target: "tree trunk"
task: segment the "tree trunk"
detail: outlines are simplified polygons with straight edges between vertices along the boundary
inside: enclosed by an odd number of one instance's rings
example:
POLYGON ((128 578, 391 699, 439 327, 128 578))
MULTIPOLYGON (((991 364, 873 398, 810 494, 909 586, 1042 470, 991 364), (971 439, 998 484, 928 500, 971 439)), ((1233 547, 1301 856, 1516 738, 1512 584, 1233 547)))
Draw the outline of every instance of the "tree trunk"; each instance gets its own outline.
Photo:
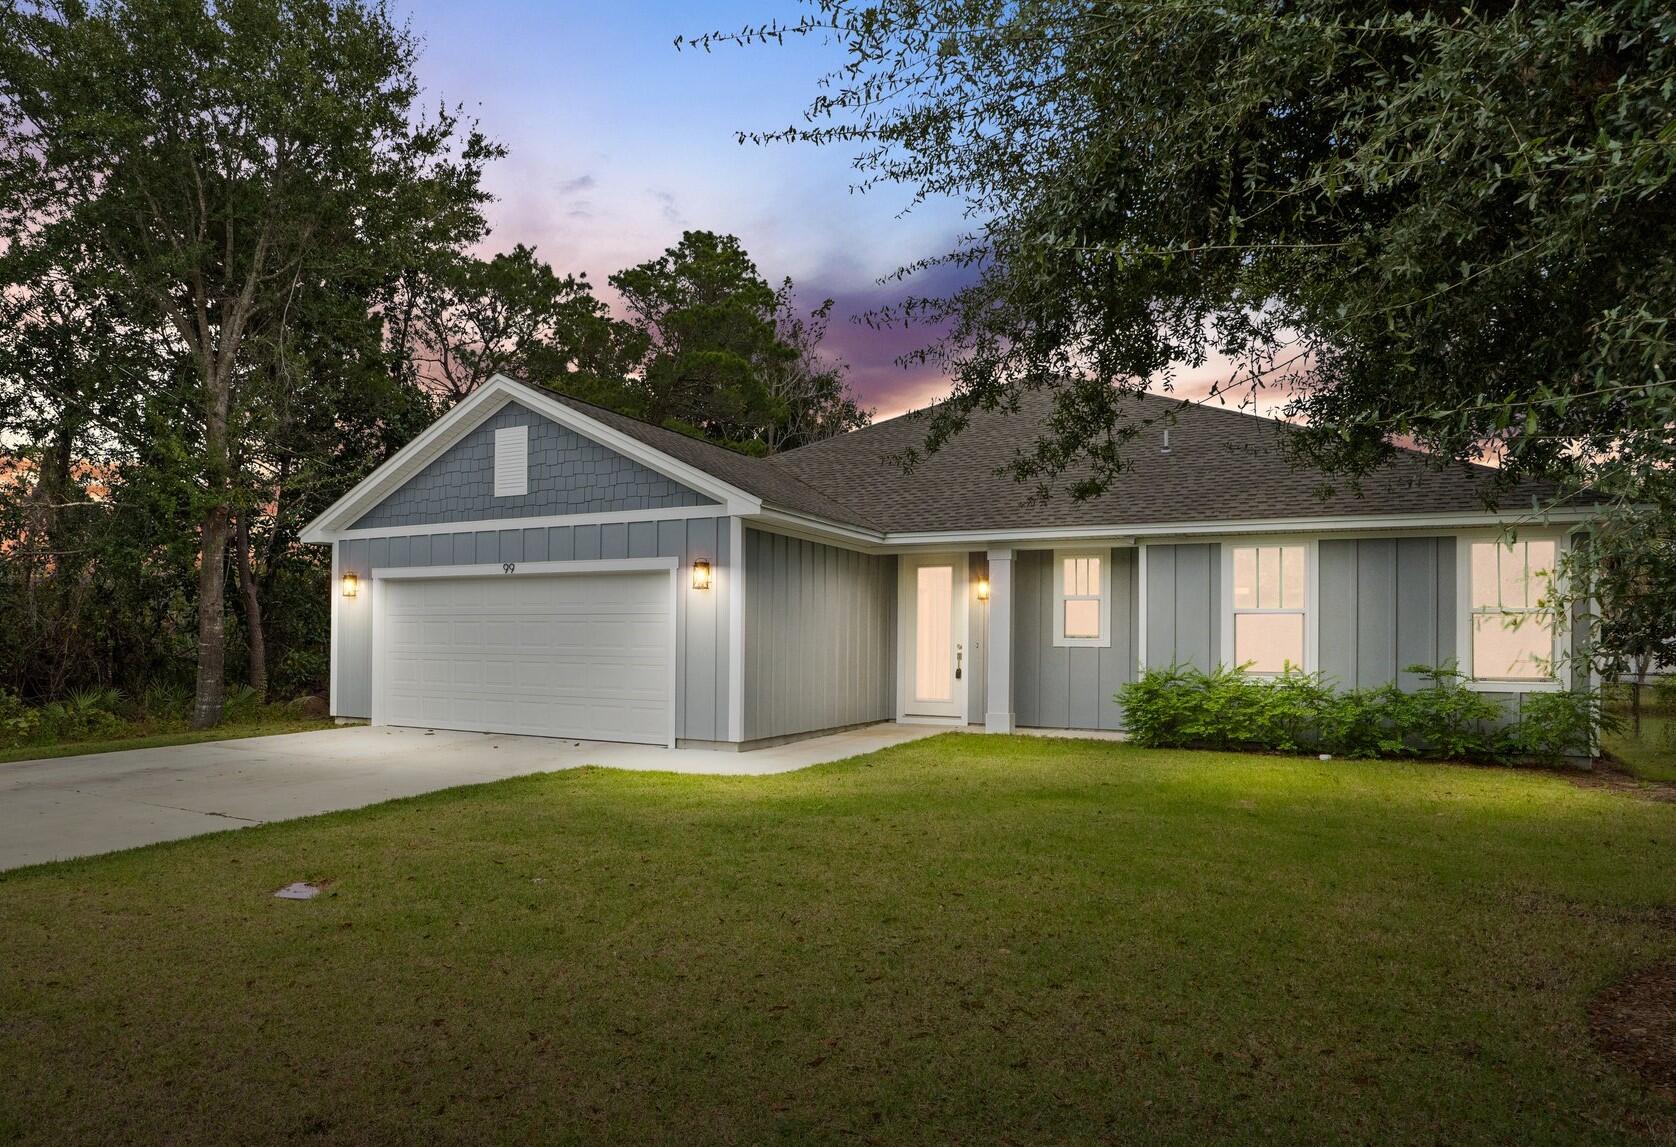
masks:
POLYGON ((268 690, 265 636, 259 587, 252 571, 249 520, 250 510, 238 514, 235 537, 237 573, 244 606, 248 657, 247 681, 249 685, 256 693, 260 702, 266 703, 268 690))
POLYGON ((1645 657, 1638 659, 1631 685, 1631 710, 1633 734, 1635 740, 1640 741, 1642 733, 1642 684, 1651 668, 1651 658, 1645 657))
POLYGON ((203 361, 205 478, 209 504, 202 519, 198 611, 198 660, 192 720, 193 728, 207 728, 220 723, 225 695, 225 611, 226 561, 231 522, 231 471, 228 438, 228 414, 231 398, 231 346, 223 345, 224 362, 207 358, 203 361))
POLYGON ((207 728, 220 723, 225 691, 225 594, 226 560, 230 514, 227 505, 214 505, 206 511, 201 527, 201 550, 198 592, 198 661, 192 723, 193 728, 207 728))

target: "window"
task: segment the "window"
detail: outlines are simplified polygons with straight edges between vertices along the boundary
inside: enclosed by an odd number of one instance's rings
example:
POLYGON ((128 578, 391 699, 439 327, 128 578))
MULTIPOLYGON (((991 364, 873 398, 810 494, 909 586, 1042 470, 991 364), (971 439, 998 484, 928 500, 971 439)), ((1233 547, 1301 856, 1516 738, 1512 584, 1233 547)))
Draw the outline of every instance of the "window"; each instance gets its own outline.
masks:
POLYGON ((528 493, 528 426, 516 426, 496 429, 494 439, 495 446, 493 466, 494 484, 494 497, 521 496, 528 493))
POLYGON ((1071 552, 1055 551, 1055 628, 1054 645, 1059 646, 1110 646, 1110 551, 1071 552))
POLYGON ((1289 668, 1306 669, 1308 586, 1308 554, 1304 544, 1232 545, 1231 549, 1232 661, 1254 673, 1277 674, 1289 668))
POLYGON ((1557 564, 1557 540, 1549 538, 1514 541, 1474 541, 1470 543, 1469 576, 1471 674, 1477 680, 1516 682, 1549 682, 1554 678, 1556 628, 1554 613, 1542 603, 1557 564))

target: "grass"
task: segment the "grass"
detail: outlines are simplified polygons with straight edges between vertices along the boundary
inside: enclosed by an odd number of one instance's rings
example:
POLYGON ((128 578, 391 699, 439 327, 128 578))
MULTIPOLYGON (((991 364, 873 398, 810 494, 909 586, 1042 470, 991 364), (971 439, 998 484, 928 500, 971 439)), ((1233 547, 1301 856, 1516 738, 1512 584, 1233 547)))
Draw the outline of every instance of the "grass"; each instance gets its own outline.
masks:
POLYGON ((0 875, 0 1141, 65 1142, 1090 1142, 1669 1143, 1676 1110, 1590 1049, 1585 1008, 1592 995, 1630 970, 1676 954, 1676 809, 1531 771, 1152 751, 1101 742, 947 735, 830 766, 769 778, 708 778, 584 769, 455 790, 375 807, 0 875), (271 890, 300 877, 329 883, 312 902, 274 901, 271 890))
POLYGON ((184 722, 142 725, 131 733, 115 737, 90 740, 73 740, 0 749, 0 764, 124 750, 172 746, 332 728, 336 723, 328 718, 308 718, 282 712, 268 712, 250 721, 228 723, 208 729, 194 729, 185 726, 184 722))
POLYGON ((1641 737, 1635 737, 1626 717, 1624 728, 1618 732, 1602 734, 1602 746, 1635 775, 1644 780, 1676 782, 1676 717, 1643 714, 1641 737))
POLYGON ((1602 733, 1602 747, 1634 775, 1642 780, 1676 782, 1676 704, 1669 698, 1676 697, 1676 691, 1643 688, 1641 734, 1635 734, 1631 721, 1627 685, 1612 685, 1607 688, 1607 710, 1619 719, 1621 727, 1614 732, 1602 733))

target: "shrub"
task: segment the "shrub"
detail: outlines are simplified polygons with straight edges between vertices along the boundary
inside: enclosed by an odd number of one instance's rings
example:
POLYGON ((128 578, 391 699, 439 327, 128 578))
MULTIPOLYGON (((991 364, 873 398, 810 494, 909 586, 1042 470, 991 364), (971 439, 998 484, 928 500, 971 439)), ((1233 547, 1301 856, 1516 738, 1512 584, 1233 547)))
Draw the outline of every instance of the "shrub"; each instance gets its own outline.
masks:
POLYGON ((35 735, 39 722, 39 713, 27 706, 17 695, 0 689, 0 749, 14 748, 29 743, 35 735))
POLYGON ((189 689, 179 682, 160 678, 148 683, 141 692, 132 707, 135 719, 142 721, 168 721, 184 719, 189 711, 191 695, 189 689))
POLYGON ((1388 720, 1404 735, 1410 749, 1423 756, 1457 759, 1487 759, 1499 756, 1496 726, 1506 718, 1507 712, 1498 700, 1466 688, 1466 678, 1453 662, 1440 666, 1409 666, 1407 672, 1421 676, 1429 684, 1410 693, 1391 687, 1387 707, 1388 720))
POLYGON ((39 718, 34 740, 85 740, 114 735, 123 728, 124 723, 117 711, 122 706, 123 696, 119 690, 96 688, 78 689, 60 700, 47 703, 36 710, 39 718))
POLYGON ((1118 696, 1131 740, 1146 746, 1326 752, 1350 757, 1403 757, 1491 760, 1513 757, 1552 760, 1589 753, 1592 731, 1602 716, 1599 695, 1583 692, 1528 694, 1518 721, 1508 724, 1508 711, 1493 697, 1467 689, 1464 678, 1452 664, 1439 667, 1411 666, 1406 671, 1426 679, 1426 686, 1408 693, 1393 685, 1365 690, 1337 691, 1322 675, 1289 672, 1271 678, 1220 667, 1208 673, 1182 666, 1150 671, 1122 688, 1118 696))
POLYGON ((1519 720, 1504 731, 1507 755, 1555 762, 1571 757, 1587 756, 1593 750, 1595 729, 1610 731, 1618 725, 1619 718, 1605 714, 1598 694, 1581 690, 1526 694, 1521 705, 1519 720))

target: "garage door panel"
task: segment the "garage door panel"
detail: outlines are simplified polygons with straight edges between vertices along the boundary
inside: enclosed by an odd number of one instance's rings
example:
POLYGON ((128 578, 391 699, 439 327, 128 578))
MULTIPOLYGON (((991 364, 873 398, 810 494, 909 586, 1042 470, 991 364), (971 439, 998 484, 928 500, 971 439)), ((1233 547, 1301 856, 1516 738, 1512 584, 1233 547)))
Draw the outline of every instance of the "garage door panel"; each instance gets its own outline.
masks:
POLYGON ((640 573, 396 580, 382 583, 381 655, 375 684, 382 692, 381 722, 499 732, 662 743, 669 737, 671 637, 668 573, 640 573))

